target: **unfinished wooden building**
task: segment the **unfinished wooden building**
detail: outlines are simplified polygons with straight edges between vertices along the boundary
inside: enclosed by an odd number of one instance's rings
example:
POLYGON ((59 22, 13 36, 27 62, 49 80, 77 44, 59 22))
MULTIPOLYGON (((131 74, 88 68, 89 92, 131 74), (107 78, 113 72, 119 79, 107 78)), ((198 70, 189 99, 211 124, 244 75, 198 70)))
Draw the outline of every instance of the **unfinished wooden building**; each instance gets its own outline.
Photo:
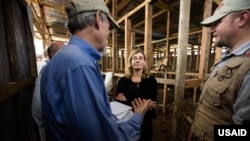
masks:
MULTIPOLYGON (((159 101, 159 105, 163 114, 167 111, 168 88, 173 85, 175 89, 174 96, 175 104, 175 110, 173 113, 173 126, 176 130, 172 133, 173 137, 177 137, 181 126, 179 122, 184 116, 182 103, 186 103, 184 97, 186 88, 193 88, 193 104, 197 100, 198 90, 201 81, 208 72, 211 66, 220 56, 221 51, 213 46, 213 41, 209 33, 209 29, 201 26, 200 23, 204 18, 210 16, 221 0, 116 0, 105 0, 113 16, 119 24, 121 29, 112 31, 106 52, 100 61, 100 65, 102 73, 113 72, 113 82, 116 82, 119 77, 123 76, 127 63, 126 61, 132 49, 137 48, 143 49, 146 54, 148 65, 151 69, 151 73, 157 78, 157 82, 162 86, 162 95, 159 101)), ((39 140, 34 122, 30 114, 31 102, 35 79, 37 76, 36 69, 36 56, 34 42, 34 38, 41 40, 44 49, 53 41, 62 41, 67 42, 70 35, 67 29, 67 18, 64 9, 64 4, 70 0, 0 0, 0 28, 2 32, 0 43, 0 59, 2 66, 0 72, 0 141, 34 141, 39 140)), ((116 83, 113 83, 113 92, 115 92, 116 83)))

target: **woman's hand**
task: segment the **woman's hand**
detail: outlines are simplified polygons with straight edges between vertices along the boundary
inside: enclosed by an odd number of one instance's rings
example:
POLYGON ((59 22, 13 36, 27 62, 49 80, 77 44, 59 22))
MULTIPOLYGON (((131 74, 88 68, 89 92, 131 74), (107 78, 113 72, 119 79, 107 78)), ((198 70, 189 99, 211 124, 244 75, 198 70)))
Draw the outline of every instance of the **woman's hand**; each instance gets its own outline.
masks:
POLYGON ((123 93, 119 93, 116 97, 116 100, 123 101, 127 101, 127 100, 124 94, 123 93))
POLYGON ((155 101, 151 101, 149 104, 149 108, 151 111, 154 107, 154 110, 157 106, 157 102, 155 101))

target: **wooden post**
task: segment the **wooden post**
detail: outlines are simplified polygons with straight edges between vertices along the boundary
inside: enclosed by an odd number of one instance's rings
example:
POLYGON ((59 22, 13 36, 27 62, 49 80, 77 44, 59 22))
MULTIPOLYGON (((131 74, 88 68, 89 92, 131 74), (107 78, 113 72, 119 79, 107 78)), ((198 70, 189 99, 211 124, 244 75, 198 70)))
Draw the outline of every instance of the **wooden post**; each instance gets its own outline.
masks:
POLYGON ((179 141, 181 140, 180 136, 182 124, 184 119, 183 109, 184 99, 185 79, 186 68, 187 62, 187 52, 189 27, 190 13, 190 8, 191 0, 180 0, 180 6, 179 25, 178 44, 178 51, 176 76, 175 94, 174 101, 174 108, 173 115, 174 113, 173 120, 173 138, 175 141, 179 141))
POLYGON ((132 50, 135 49, 135 45, 136 33, 135 32, 131 32, 131 44, 132 50))
POLYGON ((127 18, 125 20, 125 54, 126 52, 125 59, 125 73, 126 73, 128 66, 128 59, 132 49, 131 42, 132 44, 131 39, 131 19, 127 18))
MULTIPOLYGON (((203 79, 204 77, 208 72, 208 63, 210 51, 211 39, 211 33, 209 31, 210 29, 206 27, 203 27, 202 31, 201 48, 200 62, 199 73, 199 78, 203 79)), ((212 10, 212 0, 207 0, 205 1, 204 12, 204 19, 205 19, 210 16, 211 16, 212 10)))
MULTIPOLYGON (((112 33, 112 47, 111 45, 112 51, 112 69, 113 75, 118 69, 118 49, 119 51, 117 44, 117 30, 113 30, 112 33)), ((117 19, 117 13, 116 9, 117 5, 117 0, 112 0, 112 15, 114 19, 117 19)), ((117 78, 115 77, 113 77, 113 93, 115 96, 117 84, 117 78)))
POLYGON ((145 6, 145 26, 144 43, 144 50, 146 57, 147 62, 147 66, 150 70, 153 63, 153 50, 151 42, 152 42, 152 18, 153 8, 151 4, 147 3, 145 6))
POLYGON ((189 65, 189 71, 193 72, 191 71, 195 70, 193 68, 194 64, 193 66, 194 54, 194 47, 195 46, 191 45, 191 51, 189 65))
POLYGON ((176 60, 177 56, 175 55, 177 55, 176 48, 174 48, 173 56, 174 54, 173 59, 173 63, 172 70, 175 71, 176 67, 176 60))
POLYGON ((198 45, 197 52, 197 56, 196 61, 195 70, 198 71, 199 69, 200 55, 200 45, 198 45))
MULTIPOLYGON (((167 15, 167 26, 166 30, 167 30, 166 34, 167 32, 166 39, 167 37, 166 41, 166 45, 165 58, 168 60, 166 65, 170 64, 169 63, 169 57, 170 59, 169 54, 169 39, 170 23, 170 17, 171 13, 170 15, 170 10, 168 10, 167 15)), ((165 114, 166 110, 167 100, 168 94, 167 89, 168 91, 168 85, 164 83, 163 98, 163 114, 165 114)), ((167 69, 166 67, 164 74, 164 78, 166 81, 167 77, 167 69)))
POLYGON ((218 46, 215 50, 215 62, 219 60, 220 60, 222 51, 222 48, 218 48, 218 46))

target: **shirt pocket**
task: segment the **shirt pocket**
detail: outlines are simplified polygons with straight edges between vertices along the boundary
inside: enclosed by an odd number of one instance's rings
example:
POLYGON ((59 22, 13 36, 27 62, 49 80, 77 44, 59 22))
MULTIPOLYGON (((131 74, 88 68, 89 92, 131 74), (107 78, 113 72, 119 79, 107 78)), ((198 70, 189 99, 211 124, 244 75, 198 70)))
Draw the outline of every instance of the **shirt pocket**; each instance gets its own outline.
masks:
POLYGON ((208 100, 208 101, 212 102, 210 104, 215 106, 216 107, 221 107, 221 99, 224 93, 229 87, 229 85, 228 84, 221 81, 220 81, 214 80, 216 81, 211 81, 211 83, 209 83, 208 89, 207 91, 207 95, 206 93, 208 100))

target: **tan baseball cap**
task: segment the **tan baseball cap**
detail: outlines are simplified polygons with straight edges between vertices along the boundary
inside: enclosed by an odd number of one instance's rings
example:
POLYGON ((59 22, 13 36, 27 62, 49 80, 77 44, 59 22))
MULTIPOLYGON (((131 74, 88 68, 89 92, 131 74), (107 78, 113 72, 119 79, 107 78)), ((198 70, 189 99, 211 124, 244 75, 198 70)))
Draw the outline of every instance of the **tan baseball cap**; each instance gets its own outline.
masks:
POLYGON ((243 10, 250 9, 250 0, 223 0, 219 5, 212 16, 208 18, 201 22, 201 24, 205 26, 207 25, 207 26, 222 18, 228 14, 232 12, 240 11, 243 10))
POLYGON ((75 6, 73 7, 75 8, 69 9, 69 7, 67 7, 68 11, 67 16, 68 14, 68 18, 70 18, 79 13, 86 11, 90 11, 99 10, 107 14, 108 16, 109 21, 112 27, 117 29, 118 28, 120 27, 112 17, 110 14, 110 12, 104 1, 105 0, 72 0, 68 2, 71 3, 75 6))

